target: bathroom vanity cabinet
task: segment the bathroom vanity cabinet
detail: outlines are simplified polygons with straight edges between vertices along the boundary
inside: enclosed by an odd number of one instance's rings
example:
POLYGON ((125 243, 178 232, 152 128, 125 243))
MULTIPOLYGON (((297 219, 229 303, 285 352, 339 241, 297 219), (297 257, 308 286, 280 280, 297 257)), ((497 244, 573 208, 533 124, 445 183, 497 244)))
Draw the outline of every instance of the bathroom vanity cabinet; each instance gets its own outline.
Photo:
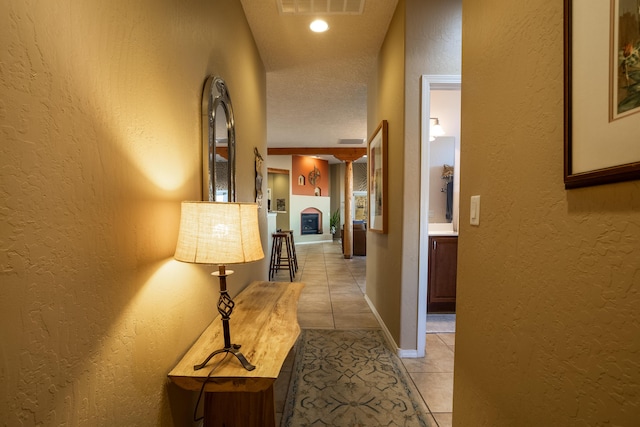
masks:
POLYGON ((429 236, 428 282, 427 311, 431 313, 440 312, 446 312, 451 313, 455 312, 456 294, 457 247, 458 245, 458 236, 429 236))

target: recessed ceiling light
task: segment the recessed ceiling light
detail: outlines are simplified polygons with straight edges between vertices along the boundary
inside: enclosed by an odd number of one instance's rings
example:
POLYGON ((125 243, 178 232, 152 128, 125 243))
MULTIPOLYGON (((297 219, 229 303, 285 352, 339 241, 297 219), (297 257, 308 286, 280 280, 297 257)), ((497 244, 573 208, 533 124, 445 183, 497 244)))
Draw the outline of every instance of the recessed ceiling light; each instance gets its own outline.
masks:
POLYGON ((315 32, 323 32, 327 31, 329 27, 326 21, 318 19, 318 20, 313 21, 310 25, 310 29, 315 32))

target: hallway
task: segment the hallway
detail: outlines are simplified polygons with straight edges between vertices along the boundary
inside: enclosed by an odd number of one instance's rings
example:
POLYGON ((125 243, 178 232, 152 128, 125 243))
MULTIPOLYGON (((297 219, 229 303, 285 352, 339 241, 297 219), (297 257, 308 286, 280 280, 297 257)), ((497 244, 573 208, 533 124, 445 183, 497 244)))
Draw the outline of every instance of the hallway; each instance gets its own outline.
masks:
MULTIPOLYGON (((349 260, 343 257, 340 245, 338 241, 316 244, 296 245, 299 269, 294 280, 305 283, 298 307, 298 320, 301 328, 318 329, 359 329, 380 327, 364 298, 366 282, 366 257, 355 257, 349 260)), ((401 359, 409 375, 435 420, 434 426, 446 427, 451 425, 453 385, 453 362, 455 333, 427 333, 426 342, 427 355, 422 359, 401 359)), ((293 361, 289 360, 276 383, 276 410, 281 413, 285 398, 293 361)), ((289 281, 288 272, 279 271, 273 281, 289 281)))

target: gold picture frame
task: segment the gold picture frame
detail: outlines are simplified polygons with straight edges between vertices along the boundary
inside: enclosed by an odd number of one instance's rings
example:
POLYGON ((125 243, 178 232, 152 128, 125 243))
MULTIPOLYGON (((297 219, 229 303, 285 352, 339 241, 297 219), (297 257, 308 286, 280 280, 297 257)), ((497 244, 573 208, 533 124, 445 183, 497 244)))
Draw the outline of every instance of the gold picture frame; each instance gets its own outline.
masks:
POLYGON ((384 119, 378 126, 368 141, 368 176, 369 180, 368 187, 369 213, 368 229, 373 232, 386 233, 388 220, 387 208, 388 204, 387 199, 388 190, 387 177, 387 171, 388 163, 387 159, 388 129, 388 123, 384 119))

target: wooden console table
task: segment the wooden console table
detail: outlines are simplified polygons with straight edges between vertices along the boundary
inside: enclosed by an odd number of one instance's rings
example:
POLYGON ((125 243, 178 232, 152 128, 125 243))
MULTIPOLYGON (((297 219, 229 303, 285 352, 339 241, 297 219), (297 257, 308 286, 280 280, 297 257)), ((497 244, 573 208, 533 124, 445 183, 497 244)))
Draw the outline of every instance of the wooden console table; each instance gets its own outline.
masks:
POLYGON ((195 371, 193 366, 202 362, 213 350, 224 347, 222 324, 218 315, 169 374, 171 380, 185 390, 200 391, 205 380, 204 415, 204 426, 275 426, 274 385, 284 361, 299 335, 300 330, 297 320, 297 303, 304 284, 297 282, 254 282, 234 298, 235 306, 230 320, 231 342, 242 346, 240 350, 256 368, 248 372, 233 355, 228 355, 207 380, 212 367, 224 356, 218 355, 211 360, 205 368, 195 371))

